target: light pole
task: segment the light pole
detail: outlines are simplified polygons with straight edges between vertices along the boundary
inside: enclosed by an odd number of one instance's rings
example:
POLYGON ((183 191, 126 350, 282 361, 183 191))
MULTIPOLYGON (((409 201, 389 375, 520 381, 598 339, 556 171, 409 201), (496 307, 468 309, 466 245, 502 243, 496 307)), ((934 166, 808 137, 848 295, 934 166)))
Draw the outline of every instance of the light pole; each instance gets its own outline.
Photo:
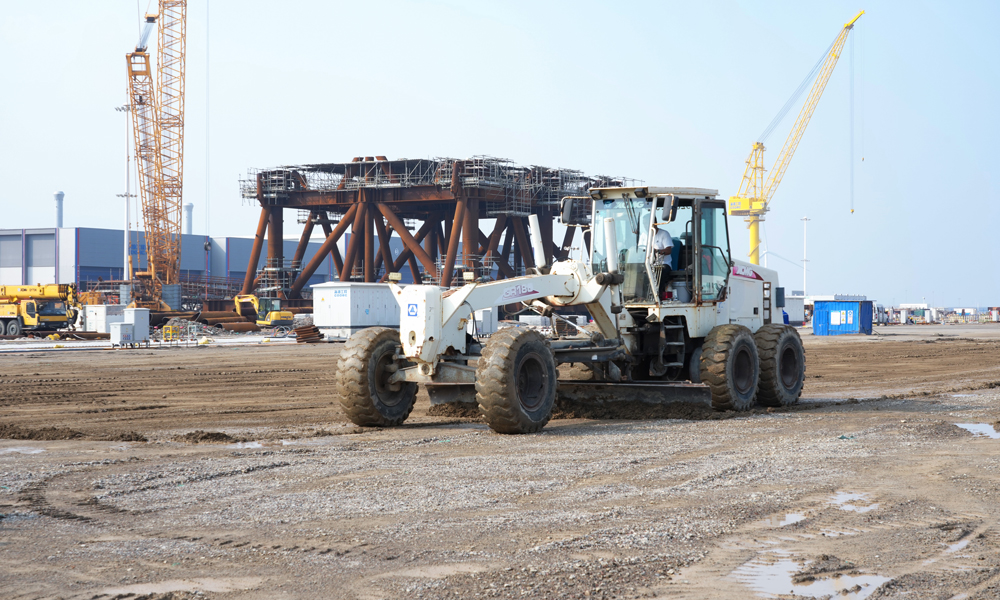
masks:
MULTIPOLYGON (((126 189, 124 194, 116 194, 116 196, 125 200, 124 254, 123 257, 123 280, 131 280, 131 273, 129 268, 130 246, 130 200, 137 196, 131 193, 130 180, 130 157, 129 122, 126 118, 126 189)), ((132 109, 132 105, 115 106, 115 111, 130 114, 132 109)))
POLYGON ((803 266, 803 296, 807 296, 807 261, 808 263, 807 254, 807 223, 810 219, 806 216, 801 219, 803 222, 803 260, 802 258, 803 266))

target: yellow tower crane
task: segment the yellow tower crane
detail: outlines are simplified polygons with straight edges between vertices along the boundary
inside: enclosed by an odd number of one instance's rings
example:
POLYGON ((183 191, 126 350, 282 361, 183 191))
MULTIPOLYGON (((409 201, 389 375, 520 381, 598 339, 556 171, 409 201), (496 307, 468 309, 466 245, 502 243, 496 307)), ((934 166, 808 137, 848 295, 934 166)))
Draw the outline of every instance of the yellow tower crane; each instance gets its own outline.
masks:
MULTIPOLYGON (((748 160, 738 194, 729 198, 729 215, 744 216, 748 225, 750 241, 749 261, 753 264, 759 264, 759 250, 760 244, 759 225, 769 208, 770 201, 783 177, 839 59, 848 36, 857 20, 865 13, 862 9, 850 22, 846 23, 821 61, 819 73, 766 181, 764 175, 763 155, 765 148, 762 140, 755 142, 748 160)), ((771 123, 774 127, 784 111, 771 123)))
POLYGON ((179 284, 181 248, 181 214, 182 208, 186 14, 186 0, 159 0, 158 14, 146 16, 146 22, 135 51, 127 54, 129 101, 132 114, 136 161, 138 166, 147 258, 147 270, 137 272, 130 253, 129 259, 135 306, 177 310, 181 306, 166 306, 163 301, 163 285, 179 284), (158 19, 159 25, 156 84, 154 82, 147 45, 151 31, 158 19))

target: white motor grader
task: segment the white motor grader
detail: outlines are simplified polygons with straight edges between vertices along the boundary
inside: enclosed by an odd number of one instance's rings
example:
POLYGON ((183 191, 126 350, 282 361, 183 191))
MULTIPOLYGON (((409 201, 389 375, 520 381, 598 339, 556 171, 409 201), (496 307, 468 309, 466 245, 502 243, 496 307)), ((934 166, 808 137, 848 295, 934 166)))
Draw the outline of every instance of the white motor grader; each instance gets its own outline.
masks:
MULTIPOLYGON (((589 261, 564 260, 540 267, 526 276, 481 283, 467 272, 464 287, 447 289, 432 285, 389 285, 401 309, 400 330, 377 327, 358 331, 347 341, 338 363, 338 389, 344 410, 354 423, 364 426, 395 426, 402 423, 412 411, 418 384, 425 384, 433 402, 475 401, 489 426, 501 434, 538 432, 550 419, 558 390, 573 388, 576 395, 620 390, 621 399, 649 402, 705 402, 719 410, 748 410, 757 402, 771 407, 796 403, 803 388, 805 368, 803 346, 796 330, 780 322, 783 294, 775 271, 730 259, 726 206, 715 190, 688 188, 625 187, 591 189, 589 198, 565 198, 562 209, 563 224, 590 229, 589 261), (584 306, 594 321, 573 336, 550 337, 525 327, 506 327, 484 339, 467 333, 476 310, 518 303, 545 316, 561 307, 584 306), (658 254, 651 243, 658 229, 670 232, 674 248, 658 254), (574 380, 558 380, 558 364, 576 363, 574 380), (592 211, 580 210, 582 201, 592 203, 592 211)), ((543 257, 537 218, 529 218, 535 257, 543 257)))

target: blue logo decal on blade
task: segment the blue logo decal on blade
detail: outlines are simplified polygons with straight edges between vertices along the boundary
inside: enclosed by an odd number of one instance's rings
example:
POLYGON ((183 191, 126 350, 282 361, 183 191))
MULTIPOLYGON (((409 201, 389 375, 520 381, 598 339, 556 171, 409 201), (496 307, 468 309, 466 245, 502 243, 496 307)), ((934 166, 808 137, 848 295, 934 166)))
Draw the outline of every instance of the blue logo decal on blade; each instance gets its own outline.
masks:
POLYGON ((408 304, 408 307, 407 316, 412 317, 416 317, 418 314, 418 305, 416 304, 408 304))

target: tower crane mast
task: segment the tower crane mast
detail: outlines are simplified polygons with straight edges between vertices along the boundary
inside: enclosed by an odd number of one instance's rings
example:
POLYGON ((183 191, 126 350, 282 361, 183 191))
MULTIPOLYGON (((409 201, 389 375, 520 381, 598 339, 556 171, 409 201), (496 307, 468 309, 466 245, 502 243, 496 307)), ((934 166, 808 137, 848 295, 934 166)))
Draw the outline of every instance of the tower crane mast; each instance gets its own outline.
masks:
POLYGON ((857 20, 864 14, 863 10, 843 26, 827 53, 805 102, 766 180, 764 174, 763 155, 765 148, 762 140, 755 142, 748 158, 738 194, 729 198, 729 214, 735 216, 744 216, 748 224, 750 243, 749 261, 753 264, 759 264, 759 248, 760 244, 759 225, 769 208, 770 201, 783 177, 808 125, 842 52, 848 36, 857 20))
MULTIPOLYGON (((134 52, 127 54, 129 104, 132 113, 136 161, 138 169, 147 254, 147 270, 138 272, 129 255, 135 305, 159 309, 164 307, 163 286, 179 284, 181 248, 181 223, 183 175, 184 85, 185 78, 186 0, 160 0, 157 15, 147 15, 143 31, 134 52), (158 20, 157 69, 155 85, 147 43, 152 29, 158 20)), ((167 306, 179 310, 180 306, 167 306)))

